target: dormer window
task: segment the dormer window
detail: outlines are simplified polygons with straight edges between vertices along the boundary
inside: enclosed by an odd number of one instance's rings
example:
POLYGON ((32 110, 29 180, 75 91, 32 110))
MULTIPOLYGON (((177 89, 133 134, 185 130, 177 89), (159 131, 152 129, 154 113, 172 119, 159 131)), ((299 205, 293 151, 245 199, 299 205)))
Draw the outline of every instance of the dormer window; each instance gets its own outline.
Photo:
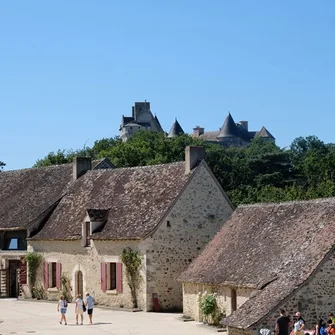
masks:
POLYGON ((18 238, 11 238, 9 242, 8 250, 18 250, 19 240, 18 238))
POLYGON ((91 246, 91 240, 95 233, 98 233, 102 231, 108 219, 108 215, 109 209, 87 209, 87 215, 82 227, 82 244, 86 247, 91 246))

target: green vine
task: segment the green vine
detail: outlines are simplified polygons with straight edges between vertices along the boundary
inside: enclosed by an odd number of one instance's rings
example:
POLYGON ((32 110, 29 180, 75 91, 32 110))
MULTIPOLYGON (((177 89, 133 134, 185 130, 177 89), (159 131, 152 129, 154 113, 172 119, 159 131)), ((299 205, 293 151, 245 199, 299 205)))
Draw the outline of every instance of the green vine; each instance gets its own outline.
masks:
POLYGON ((137 293, 141 279, 140 271, 141 263, 141 258, 138 253, 138 251, 133 251, 130 247, 123 250, 121 255, 121 259, 125 266, 126 270, 127 283, 130 289, 132 298, 133 308, 138 308, 138 302, 137 293))
POLYGON ((199 294, 199 298, 198 303, 199 303, 199 307, 203 316, 203 321, 209 324, 214 324, 212 325, 218 326, 221 320, 225 313, 220 311, 220 310, 217 303, 216 297, 216 293, 212 293, 210 294, 206 292, 202 293, 204 294, 199 294))
POLYGON ((69 302, 72 301, 73 298, 71 293, 70 280, 66 277, 67 276, 63 274, 61 275, 62 291, 62 295, 63 295, 65 300, 69 302))
POLYGON ((41 254, 34 252, 28 252, 25 257, 26 262, 27 260, 28 266, 28 273, 29 283, 31 288, 35 287, 36 280, 37 270, 41 263, 43 258, 41 254))

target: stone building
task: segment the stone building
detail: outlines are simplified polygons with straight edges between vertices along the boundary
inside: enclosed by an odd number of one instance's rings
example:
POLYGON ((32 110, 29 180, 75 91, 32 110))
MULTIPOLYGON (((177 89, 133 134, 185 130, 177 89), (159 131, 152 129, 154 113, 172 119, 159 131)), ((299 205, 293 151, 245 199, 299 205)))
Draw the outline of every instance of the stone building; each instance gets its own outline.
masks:
POLYGON ((75 164, 69 164, 59 165, 41 168, 16 170, 17 171, 5 171, 0 173, 0 280, 0 297, 16 297, 20 295, 21 284, 25 285, 27 281, 26 265, 23 259, 27 251, 27 238, 36 234, 50 215, 66 192, 68 187, 73 183, 73 175, 80 175, 88 169, 101 169, 114 168, 107 158, 91 162, 87 162, 87 160, 76 159, 75 164), (20 279, 17 273, 21 273, 20 279))
POLYGON ((122 116, 120 128, 120 137, 122 141, 126 141, 135 133, 140 130, 148 130, 156 132, 164 132, 157 117, 153 115, 150 109, 150 102, 144 101, 146 102, 135 102, 135 104, 132 108, 132 116, 128 117, 122 116))
POLYGON ((229 113, 224 122, 221 128, 217 131, 213 131, 205 132, 204 128, 198 126, 193 129, 193 137, 202 139, 207 142, 212 143, 217 143, 223 146, 229 147, 230 146, 246 146, 250 144, 251 140, 257 137, 260 137, 269 142, 275 143, 275 139, 271 133, 263 126, 260 131, 249 131, 248 126, 248 121, 240 121, 239 123, 235 123, 230 113, 229 113))
POLYGON ((224 226, 202 253, 179 278, 183 283, 183 299, 184 313, 198 320, 202 318, 198 305, 198 294, 205 291, 217 293, 217 301, 220 308, 226 312, 227 317, 222 320, 223 324, 228 325, 228 334, 259 334, 260 328, 273 329, 281 307, 292 317, 297 311, 301 312, 306 322, 307 329, 313 328, 320 316, 326 317, 330 311, 335 310, 335 253, 335 197, 317 200, 271 204, 259 204, 238 207, 224 226))
MULTIPOLYGON (((0 201, 0 218, 6 209, 13 213, 10 220, 11 228, 22 227, 28 242, 15 255, 17 261, 21 261, 27 250, 40 253, 43 257, 43 265, 38 269, 36 287, 41 287, 49 300, 57 299, 60 293, 63 278, 68 282, 72 296, 88 291, 93 294, 97 303, 105 305, 132 308, 131 295, 126 279, 125 268, 120 258, 123 249, 129 247, 140 254, 142 259, 141 280, 138 290, 138 302, 141 309, 149 311, 154 309, 153 295, 162 310, 182 309, 182 285, 176 279, 180 274, 201 251, 232 213, 233 209, 229 200, 204 161, 204 149, 200 147, 187 147, 185 154, 185 162, 143 167, 99 170, 89 170, 89 161, 81 161, 82 170, 74 173, 73 180, 68 174, 69 167, 55 167, 35 169, 40 177, 33 183, 29 183, 26 195, 30 195, 31 201, 22 204, 22 214, 26 207, 32 207, 33 213, 25 218, 23 214, 16 217, 15 206, 19 206, 13 193, 8 193, 12 198, 11 205, 3 208, 0 201), (41 197, 45 201, 40 204, 34 197, 40 190, 49 189, 41 197), (49 191, 58 183, 62 184, 53 193, 49 191), (64 171, 52 174, 52 169, 64 171), (47 175, 43 170, 51 170, 47 175), (22 225, 26 218, 28 223, 22 225)), ((30 293, 24 279, 20 286, 28 297, 30 293)), ((12 257, 13 251, 2 250, 0 256, 12 257)), ((18 185, 25 187, 24 175, 17 180, 18 185)), ((0 187, 7 192, 6 186, 0 182, 0 187)), ((4 272, 8 267, 8 263, 4 264, 4 272)))

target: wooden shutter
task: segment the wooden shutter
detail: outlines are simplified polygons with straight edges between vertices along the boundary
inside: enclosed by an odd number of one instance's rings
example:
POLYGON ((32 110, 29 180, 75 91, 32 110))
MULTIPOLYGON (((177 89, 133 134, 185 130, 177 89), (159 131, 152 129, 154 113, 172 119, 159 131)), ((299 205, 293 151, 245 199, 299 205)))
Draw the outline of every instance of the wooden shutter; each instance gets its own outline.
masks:
POLYGON ((61 289, 62 284, 61 281, 61 272, 62 264, 60 263, 56 263, 56 285, 57 289, 61 289))
POLYGON ((44 262, 44 288, 47 289, 49 288, 49 264, 48 262, 44 262))
POLYGON ((107 264, 105 263, 101 263, 101 290, 104 292, 108 291, 107 290, 107 277, 106 279, 107 271, 106 273, 107 264))
POLYGON ((21 285, 27 284, 27 264, 25 262, 21 261, 20 268, 20 275, 19 280, 21 285))
POLYGON ((123 292, 122 273, 122 263, 116 263, 116 289, 118 293, 122 293, 123 292))

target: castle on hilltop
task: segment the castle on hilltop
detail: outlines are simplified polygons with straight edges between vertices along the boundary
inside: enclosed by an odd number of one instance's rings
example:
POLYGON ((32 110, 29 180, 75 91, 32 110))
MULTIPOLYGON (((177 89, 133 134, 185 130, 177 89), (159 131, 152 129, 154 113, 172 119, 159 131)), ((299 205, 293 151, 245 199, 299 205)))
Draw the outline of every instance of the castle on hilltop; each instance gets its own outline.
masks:
MULTIPOLYGON (((258 131, 249 131, 248 126, 248 121, 240 121, 239 123, 235 123, 230 113, 229 113, 220 129, 216 131, 211 131, 205 132, 203 127, 196 126, 193 130, 192 136, 195 138, 200 138, 209 143, 217 143, 223 146, 236 146, 248 146, 253 138, 260 137, 264 139, 265 141, 275 143, 275 138, 264 126, 258 131)), ((135 104, 132 108, 132 116, 128 117, 122 116, 120 128, 120 137, 122 141, 126 141, 136 132, 140 130, 150 130, 156 132, 161 132, 165 133, 161 126, 157 116, 152 114, 150 107, 150 102, 145 101, 143 102, 135 102, 135 104)), ((166 135, 169 139, 185 133, 176 118, 170 130, 166 135)))

